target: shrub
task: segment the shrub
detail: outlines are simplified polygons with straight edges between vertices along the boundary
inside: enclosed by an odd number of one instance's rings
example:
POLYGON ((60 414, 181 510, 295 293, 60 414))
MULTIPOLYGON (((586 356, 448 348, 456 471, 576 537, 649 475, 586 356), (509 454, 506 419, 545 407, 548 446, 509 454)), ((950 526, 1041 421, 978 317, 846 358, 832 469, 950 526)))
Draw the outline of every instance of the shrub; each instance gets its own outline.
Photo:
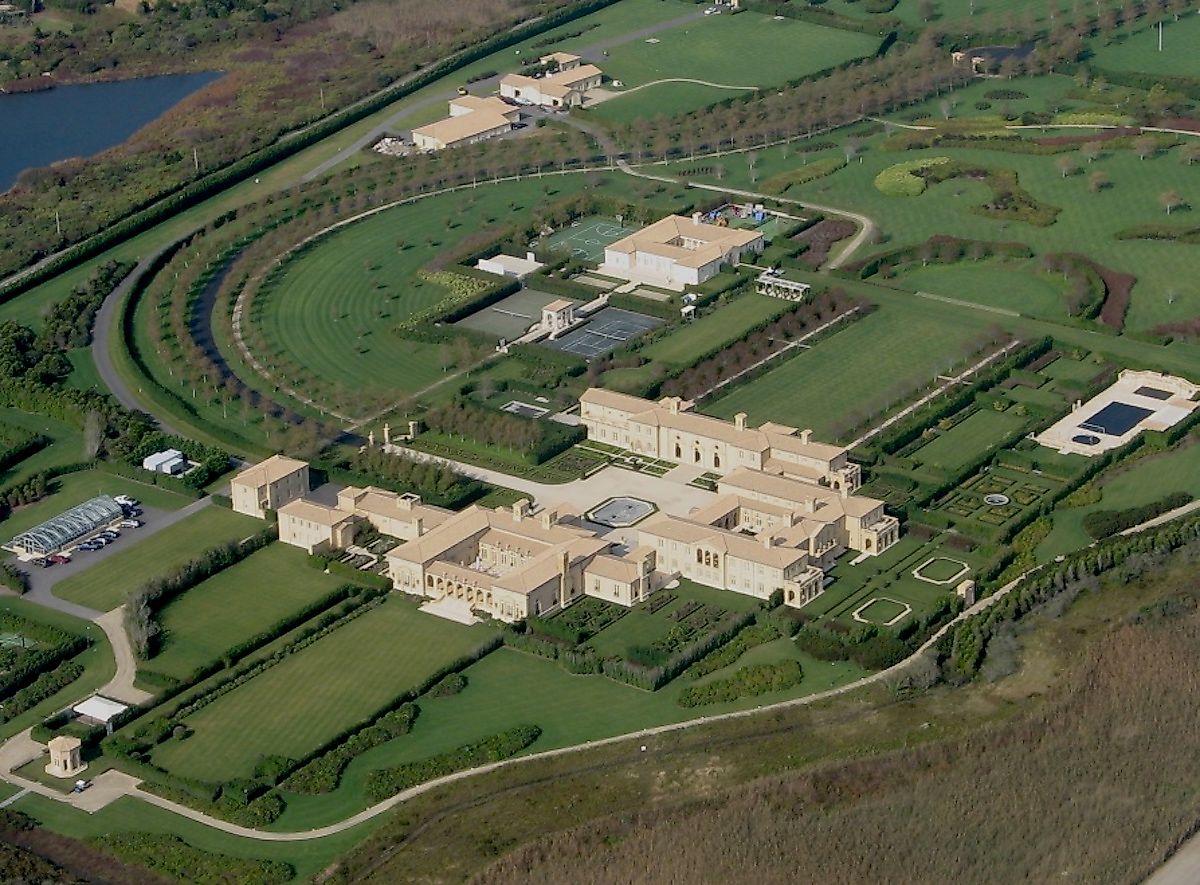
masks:
POLYGON ((372 748, 409 733, 419 713, 419 708, 414 704, 405 704, 398 709, 382 716, 373 724, 357 732, 333 749, 315 758, 294 772, 283 784, 283 788, 292 792, 307 794, 318 794, 330 792, 337 788, 342 773, 347 765, 358 755, 372 748))
POLYGON ((53 670, 40 674, 32 683, 17 691, 5 700, 0 711, 0 723, 7 722, 35 706, 64 688, 83 674, 84 668, 75 661, 67 661, 53 670))
POLYGON ((730 642, 699 660, 686 671, 686 676, 695 679, 735 663, 745 652, 751 648, 779 638, 781 633, 777 626, 767 623, 748 626, 737 634, 730 642))
POLYGON ((934 157, 901 162, 887 168, 880 172, 874 179, 876 189, 888 196, 918 196, 926 189, 926 179, 919 173, 933 166, 952 163, 950 157, 934 157))
POLYGON ((91 839, 90 843, 101 850, 121 860, 166 876, 198 885, 221 885, 233 881, 247 885, 270 885, 286 882, 293 878, 295 871, 291 865, 283 862, 243 858, 202 850, 187 843, 177 836, 159 833, 132 832, 108 834, 91 839))
POLYGON ((677 701, 679 705, 686 707, 732 702, 742 697, 761 695, 768 692, 782 690, 793 687, 801 682, 803 675, 800 663, 793 659, 781 663, 757 665, 742 668, 729 678, 715 681, 701 686, 690 686, 681 693, 677 701))
POLYGON ((534 743, 541 734, 541 728, 535 725, 523 725, 459 747, 455 750, 422 760, 371 772, 366 782, 366 792, 372 802, 381 801, 410 787, 462 770, 512 757, 534 743))
POLYGON ((1097 510, 1084 515, 1083 528, 1092 539, 1101 540, 1118 534, 1127 529, 1188 503, 1192 500, 1192 495, 1183 491, 1171 493, 1160 499, 1145 505, 1117 510, 1097 510))
POLYGON ((461 673, 451 673, 444 677, 427 692, 427 696, 433 698, 447 697, 459 694, 467 687, 467 677, 461 673))
POLYGON ((767 193, 785 194, 792 187, 802 185, 829 175, 841 169, 847 164, 843 157, 827 157, 817 159, 810 163, 793 170, 768 178, 762 182, 761 189, 767 193))

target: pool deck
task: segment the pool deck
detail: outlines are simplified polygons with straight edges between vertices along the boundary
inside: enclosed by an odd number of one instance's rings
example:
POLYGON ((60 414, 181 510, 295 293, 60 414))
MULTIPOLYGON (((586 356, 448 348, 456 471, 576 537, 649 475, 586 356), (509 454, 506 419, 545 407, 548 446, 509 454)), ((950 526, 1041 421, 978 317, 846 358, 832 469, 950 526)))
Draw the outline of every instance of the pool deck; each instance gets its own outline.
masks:
POLYGON ((1166 430, 1188 417, 1200 404, 1194 401, 1200 387, 1182 378, 1153 372, 1124 370, 1111 386, 1085 403, 1076 403, 1069 414, 1035 437, 1036 441, 1063 454, 1097 455, 1124 445, 1144 430, 1161 431, 1166 430), (1123 420, 1122 413, 1136 410, 1143 415, 1131 424, 1123 420), (1094 419, 1103 414, 1105 420, 1095 424, 1094 419))

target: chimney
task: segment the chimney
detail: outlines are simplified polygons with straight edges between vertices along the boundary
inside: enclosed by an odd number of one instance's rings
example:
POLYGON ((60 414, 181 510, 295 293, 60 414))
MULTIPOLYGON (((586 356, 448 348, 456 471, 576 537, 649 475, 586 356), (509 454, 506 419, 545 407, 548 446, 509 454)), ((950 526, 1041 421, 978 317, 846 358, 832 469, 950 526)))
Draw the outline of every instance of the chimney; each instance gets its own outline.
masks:
POLYGON ((695 226, 701 224, 702 213, 697 211, 692 213, 692 222, 695 226))
POLYGON ((383 427, 383 442, 385 446, 389 446, 391 443, 391 431, 389 423, 385 423, 383 427))
POLYGON ((770 532, 764 532, 762 535, 762 541, 764 548, 769 549, 773 548, 773 538, 770 532))
POLYGON ((414 531, 414 537, 418 538, 424 535, 424 522, 423 517, 418 517, 413 521, 414 531))
POLYGON ((549 530, 555 523, 557 516, 557 512, 555 508, 546 508, 539 514, 541 527, 545 530, 549 530))
POLYGON ((677 397, 668 397, 666 403, 671 414, 679 414, 680 411, 681 399, 677 397))
POLYGON ((529 499, 523 498, 512 504, 512 516, 515 521, 520 522, 528 511, 529 499))
POLYGON ((740 431, 744 431, 746 428, 747 414, 743 412, 739 412, 734 417, 736 430, 740 431))
POLYGON ((799 435, 801 443, 805 445, 809 444, 811 439, 812 431, 811 429, 806 429, 801 431, 799 435))

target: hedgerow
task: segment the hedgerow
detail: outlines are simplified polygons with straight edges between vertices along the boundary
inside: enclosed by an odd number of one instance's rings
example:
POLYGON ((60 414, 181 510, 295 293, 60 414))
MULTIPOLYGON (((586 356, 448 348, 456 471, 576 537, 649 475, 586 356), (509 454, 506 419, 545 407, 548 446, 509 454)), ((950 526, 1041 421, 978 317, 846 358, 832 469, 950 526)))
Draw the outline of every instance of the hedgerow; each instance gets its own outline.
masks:
POLYGON ((451 751, 422 760, 371 772, 366 781, 367 797, 373 802, 380 801, 413 786, 462 770, 512 757, 534 743, 543 732, 537 725, 522 725, 465 745, 451 751))
POLYGON ((727 679, 717 680, 704 685, 686 687, 676 700, 680 706, 688 707, 731 702, 743 697, 760 695, 793 687, 802 681, 803 673, 800 663, 795 660, 788 660, 780 663, 756 665, 742 668, 727 679))

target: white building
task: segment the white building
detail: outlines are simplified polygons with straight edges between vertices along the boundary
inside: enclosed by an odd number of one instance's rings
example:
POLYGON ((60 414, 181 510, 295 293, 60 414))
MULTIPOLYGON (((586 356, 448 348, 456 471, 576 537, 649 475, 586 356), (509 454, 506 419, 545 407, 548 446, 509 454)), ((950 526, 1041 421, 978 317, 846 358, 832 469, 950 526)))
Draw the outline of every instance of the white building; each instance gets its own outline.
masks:
POLYGON ((690 219, 673 214, 606 247, 604 262, 599 269, 602 274, 632 281, 645 282, 679 290, 686 285, 697 285, 710 279, 720 271, 722 265, 737 265, 746 254, 761 254, 765 246, 763 235, 755 231, 725 227, 700 221, 700 213, 695 213, 690 219))
POLYGON ((601 85, 603 73, 598 67, 588 64, 580 64, 578 58, 564 53, 557 53, 542 59, 543 63, 549 63, 558 56, 575 60, 566 64, 561 63, 557 72, 538 77, 531 77, 520 74, 509 74, 502 78, 499 85, 500 96, 522 104, 551 108, 567 108, 582 105, 586 92, 601 85))
POLYGON ((188 465, 186 458, 180 450, 168 449, 145 457, 142 462, 142 468, 149 471, 163 474, 174 475, 186 472, 188 465))

